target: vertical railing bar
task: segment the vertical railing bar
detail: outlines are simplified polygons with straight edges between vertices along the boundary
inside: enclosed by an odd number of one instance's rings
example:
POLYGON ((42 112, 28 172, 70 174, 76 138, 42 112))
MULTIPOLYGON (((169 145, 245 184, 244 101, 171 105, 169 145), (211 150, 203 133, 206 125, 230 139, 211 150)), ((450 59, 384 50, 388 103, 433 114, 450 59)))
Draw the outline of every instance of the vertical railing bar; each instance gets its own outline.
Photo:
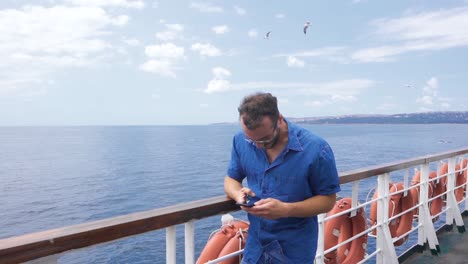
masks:
POLYGON ((446 179, 446 207, 448 208, 446 216, 446 224, 452 226, 454 222, 454 216, 453 209, 455 205, 453 203, 451 197, 454 192, 455 180, 454 167, 455 169, 455 161, 453 158, 449 158, 448 163, 448 169, 446 179))
POLYGON ((184 225, 185 245, 185 263, 188 264, 193 264, 195 263, 194 256, 194 250, 195 252, 194 246, 195 242, 194 237, 194 233, 195 229, 194 225, 195 221, 194 220, 190 220, 190 221, 185 223, 184 225))
POLYGON ((409 181, 409 168, 405 170, 404 178, 403 185, 404 183, 404 188, 405 190, 403 194, 406 197, 408 195, 409 181))
POLYGON ((435 230, 430 212, 429 205, 429 193, 430 167, 428 163, 423 163, 421 170, 421 182, 425 183, 421 187, 420 198, 422 202, 419 217, 420 221, 418 222, 423 224, 423 230, 422 237, 419 237, 420 233, 418 231, 418 242, 422 245, 427 241, 431 250, 432 254, 437 255, 440 251, 438 239, 435 230))
POLYGON ((176 264, 176 228, 175 226, 171 226, 166 228, 166 264, 176 264))
POLYGON ((376 256, 376 260, 377 264, 392 263, 398 263, 398 260, 391 236, 389 228, 388 218, 389 188, 390 181, 389 183, 390 173, 386 173, 378 176, 378 189, 377 212, 377 248, 382 252, 376 256))
POLYGON ((318 254, 316 254, 315 263, 316 264, 323 264, 325 263, 324 250, 325 252, 324 243, 325 238, 324 233, 325 227, 324 229, 325 223, 324 221, 326 214, 319 214, 318 216, 318 220, 319 226, 317 250, 318 254))
POLYGON ((449 211, 451 215, 451 223, 452 225, 454 220, 458 228, 459 232, 465 232, 465 228, 464 224, 455 194, 456 176, 456 171, 455 173, 456 165, 456 157, 451 157, 450 159, 449 157, 448 170, 449 177, 448 180, 448 189, 450 190, 447 194, 447 204, 449 207, 448 213, 449 211))
MULTIPOLYGON (((352 191, 352 208, 357 208, 358 204, 358 200, 359 186, 359 181, 355 181, 353 182, 352 191)), ((357 210, 354 210, 350 212, 350 217, 352 217, 356 216, 357 212, 357 210)))
POLYGON ((423 246, 426 241, 426 236, 424 226, 425 220, 424 222, 425 212, 424 214, 425 205, 428 201, 428 183, 429 177, 427 171, 428 164, 422 164, 420 170, 420 175, 419 198, 419 203, 420 205, 418 211, 418 223, 420 227, 419 226, 418 233, 418 244, 419 246, 423 246))
MULTIPOLYGON (((465 180, 465 211, 468 211, 468 164, 466 165, 464 171, 465 169, 464 174, 466 175, 465 180)), ((463 155, 462 157, 463 161, 465 158, 463 155)))

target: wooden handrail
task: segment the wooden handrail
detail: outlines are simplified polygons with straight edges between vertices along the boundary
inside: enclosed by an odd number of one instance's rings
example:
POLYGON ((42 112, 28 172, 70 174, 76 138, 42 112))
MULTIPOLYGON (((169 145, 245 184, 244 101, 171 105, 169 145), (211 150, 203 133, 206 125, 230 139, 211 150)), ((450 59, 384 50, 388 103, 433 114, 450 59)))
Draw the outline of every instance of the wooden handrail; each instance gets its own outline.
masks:
MULTIPOLYGON (((70 226, 4 239, 0 239, 0 263, 18 263, 67 251, 73 249, 78 249, 126 237, 185 223, 191 220, 204 218, 225 213, 240 210, 233 201, 224 196, 218 196, 205 199, 147 211, 141 212, 70 226)), ((343 184, 394 171, 413 167, 418 165, 468 153, 468 147, 456 150, 395 162, 388 163, 351 171, 340 173, 340 183, 343 184)))
POLYGON ((68 250, 81 248, 126 237, 160 229, 175 225, 184 223, 194 219, 199 219, 227 212, 239 210, 239 207, 235 205, 234 201, 229 199, 225 196, 219 196, 201 200, 126 215, 75 225, 0 240, 0 263, 18 263, 63 252, 68 250))

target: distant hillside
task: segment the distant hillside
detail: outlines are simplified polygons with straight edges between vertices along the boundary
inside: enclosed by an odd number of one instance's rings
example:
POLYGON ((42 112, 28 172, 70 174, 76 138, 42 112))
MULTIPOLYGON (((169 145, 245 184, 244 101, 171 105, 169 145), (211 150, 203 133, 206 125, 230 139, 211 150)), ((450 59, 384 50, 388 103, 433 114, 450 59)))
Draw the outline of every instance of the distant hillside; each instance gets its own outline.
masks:
POLYGON ((430 124, 447 123, 468 124, 468 111, 454 111, 452 112, 434 112, 410 113, 387 115, 348 115, 338 116, 316 117, 310 117, 296 118, 288 117, 288 119, 295 123, 306 124, 430 124))

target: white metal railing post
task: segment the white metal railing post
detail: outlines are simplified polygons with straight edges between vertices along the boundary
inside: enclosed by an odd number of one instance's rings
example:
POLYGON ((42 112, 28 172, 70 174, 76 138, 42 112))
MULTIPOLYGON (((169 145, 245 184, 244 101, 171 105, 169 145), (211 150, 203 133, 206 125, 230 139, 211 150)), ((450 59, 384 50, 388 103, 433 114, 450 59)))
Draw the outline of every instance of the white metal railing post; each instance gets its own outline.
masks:
MULTIPOLYGON (((353 182, 352 191, 352 208, 357 208, 358 204, 359 185, 359 181, 355 181, 353 182)), ((357 209, 350 212, 350 217, 352 217, 356 216, 357 212, 357 209)))
POLYGON ((454 161, 451 157, 448 161, 448 168, 446 178, 446 208, 447 206, 446 215, 446 224, 452 226, 454 223, 454 217, 452 209, 454 205, 452 199, 451 200, 451 195, 454 191, 455 181, 454 173, 453 173, 455 165, 454 161))
POLYGON ((318 217, 319 228, 317 246, 317 251, 315 261, 314 263, 317 264, 323 264, 325 263, 324 252, 325 251, 324 246, 324 228, 325 222, 324 224, 324 219, 326 216, 325 212, 324 214, 319 214, 318 217))
POLYGON ((439 249, 439 245, 437 237, 430 212, 429 205, 429 198, 428 194, 429 184, 429 163, 425 163, 421 165, 420 181, 421 183, 420 188, 419 199, 420 203, 418 221, 421 224, 418 230, 418 244, 423 247, 427 240, 427 242, 433 254, 437 254, 440 250, 439 249))
POLYGON ((194 232, 195 228, 194 226, 195 220, 190 220, 192 221, 187 222, 184 224, 185 240, 185 263, 188 264, 193 264, 195 263, 194 252, 194 243, 195 245, 194 236, 194 232))
MULTIPOLYGON (((468 211, 468 165, 467 163, 464 169, 465 179, 465 211, 468 211)), ((464 162, 463 160, 465 159, 463 155, 462 158, 462 162, 464 162)), ((462 167, 462 166, 463 165, 459 166, 462 167)))
POLYGON ((420 224, 418 230, 418 244, 419 246, 423 246, 426 241, 426 237, 424 225, 425 223, 425 213, 424 211, 426 207, 424 206, 426 205, 428 201, 427 196, 428 198, 428 181, 429 177, 428 173, 425 173, 428 171, 427 166, 428 166, 426 163, 423 171, 423 165, 421 166, 420 175, 419 197, 418 218, 418 223, 420 224))
POLYGON ((376 257, 377 264, 392 263, 398 263, 398 260, 395 249, 390 232, 389 227, 388 219, 389 189, 389 176, 390 178, 389 172, 378 176, 378 185, 377 208, 377 236, 376 240, 377 248, 379 252, 376 257))
POLYGON ((447 187, 447 206, 448 208, 446 218, 446 224, 453 225, 454 220, 459 229, 464 227, 464 223, 458 205, 455 195, 455 183, 456 179, 455 172, 456 157, 450 157, 448 163, 447 187))
POLYGON ((171 226, 166 228, 166 264, 176 264, 176 228, 175 226, 171 226))
POLYGON ((403 185, 404 183, 404 190, 405 190, 403 194, 405 196, 409 195, 408 194, 409 189, 408 191, 408 189, 410 185, 409 182, 409 169, 406 169, 405 171, 403 185))

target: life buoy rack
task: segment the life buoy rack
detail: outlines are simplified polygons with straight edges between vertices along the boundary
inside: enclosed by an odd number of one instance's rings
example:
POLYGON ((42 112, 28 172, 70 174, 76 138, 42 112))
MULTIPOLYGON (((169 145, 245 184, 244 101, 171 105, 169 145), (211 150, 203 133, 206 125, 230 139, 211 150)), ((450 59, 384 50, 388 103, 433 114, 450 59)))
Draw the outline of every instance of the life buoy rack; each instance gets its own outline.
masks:
POLYGON ((405 194, 400 191, 404 189, 404 184, 400 182, 393 185, 390 189, 389 216, 389 218, 399 214, 403 212, 408 211, 400 216, 392 220, 390 224, 390 232, 393 237, 398 237, 403 236, 405 233, 406 235, 393 243, 395 246, 399 246, 403 244, 409 238, 407 232, 411 231, 412 226, 414 211, 409 209, 414 206, 413 198, 410 193, 405 194))
MULTIPOLYGON (((404 194, 403 192, 399 192, 405 187, 403 183, 400 182, 395 184, 391 183, 389 186, 390 199, 389 200, 388 217, 391 218, 405 211, 408 211, 400 216, 391 220, 389 224, 390 233, 392 237, 401 237, 400 239, 394 242, 394 245, 397 246, 401 245, 408 239, 408 235, 402 237, 403 235, 411 230, 414 212, 414 210, 408 210, 414 206, 413 197, 410 193, 404 194)), ((371 226, 377 225, 377 202, 375 201, 371 204, 370 217, 370 222, 371 226)), ((377 190, 375 190, 374 195, 374 201, 378 195, 377 190)), ((374 236, 376 233, 375 228, 372 233, 374 236)))
MULTIPOLYGON (((245 247, 245 242, 247 238, 247 232, 249 227, 249 223, 241 220, 234 219, 228 223, 221 226, 221 228, 212 232, 208 239, 207 243, 196 263, 198 264, 202 264, 242 249, 245 247)), ((233 257, 218 263, 225 264, 231 264, 240 263, 239 258, 233 257)))
MULTIPOLYGON (((367 229, 367 223, 364 208, 359 208, 354 216, 352 218, 350 213, 340 215, 325 222, 324 234, 324 248, 326 250, 363 232, 367 229)), ((347 264, 357 263, 363 259, 364 259, 367 247, 368 234, 363 234, 346 244, 341 246, 336 250, 330 252, 325 255, 325 263, 330 264, 340 263, 347 264)), ((351 208, 352 204, 351 198, 342 198, 335 203, 334 208, 326 216, 330 216, 338 214, 351 208)))

